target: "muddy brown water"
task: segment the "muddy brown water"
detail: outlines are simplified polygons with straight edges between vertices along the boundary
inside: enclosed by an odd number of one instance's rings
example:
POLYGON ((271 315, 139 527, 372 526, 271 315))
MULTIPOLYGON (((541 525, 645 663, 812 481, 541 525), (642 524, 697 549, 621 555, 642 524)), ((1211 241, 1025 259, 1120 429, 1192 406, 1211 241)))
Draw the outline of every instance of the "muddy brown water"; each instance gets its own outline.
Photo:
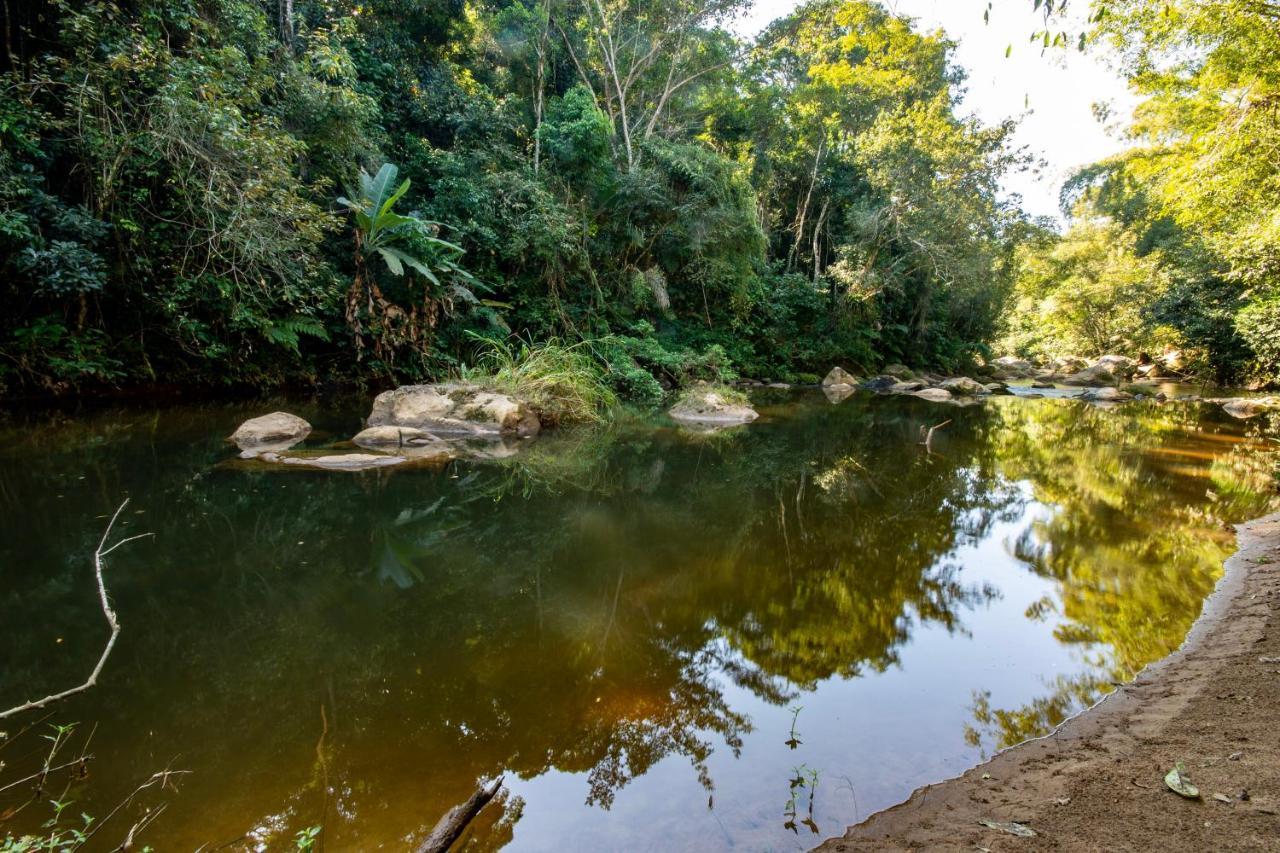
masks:
POLYGON ((82 681, 106 638, 88 561, 110 511, 130 496, 120 534, 155 533, 112 554, 106 579, 125 630, 97 688, 51 709, 0 725, 0 787, 40 765, 50 724, 78 724, 64 755, 76 753, 92 729, 90 774, 29 801, 29 785, 0 792, 0 835, 34 831, 51 815, 50 796, 72 801, 68 811, 103 817, 140 782, 164 767, 188 770, 175 791, 147 791, 98 836, 115 844, 143 804, 167 804, 142 839, 158 849, 293 849, 297 832, 320 825, 319 847, 333 850, 406 849, 483 778, 505 773, 510 795, 471 826, 468 850, 803 850, 927 783, 960 773, 997 749, 1044 732, 1180 644, 1234 545, 1228 526, 1267 508, 1269 420, 1237 422, 1208 405, 1133 403, 1105 410, 1072 400, 996 398, 968 408, 858 395, 833 406, 816 391, 759 393, 760 422, 722 434, 689 434, 657 416, 627 415, 609 427, 541 436, 508 458, 351 474, 228 464, 236 455, 222 440, 243 418, 286 406, 317 426, 307 445, 320 448, 358 430, 360 401, 288 401, 106 410, 78 416, 8 417, 0 430, 0 707, 82 681), (919 429, 950 418, 926 453, 919 429))

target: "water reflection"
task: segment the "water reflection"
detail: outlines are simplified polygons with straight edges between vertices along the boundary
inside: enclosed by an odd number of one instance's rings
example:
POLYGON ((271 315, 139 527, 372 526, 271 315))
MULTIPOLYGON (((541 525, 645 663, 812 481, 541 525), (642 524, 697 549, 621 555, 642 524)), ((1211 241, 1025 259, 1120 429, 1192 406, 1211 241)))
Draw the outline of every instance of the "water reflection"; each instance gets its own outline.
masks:
MULTIPOLYGON (((194 773, 151 838, 162 847, 280 845, 317 822, 335 847, 401 846, 421 836, 482 777, 572 780, 576 794, 555 806, 561 822, 616 809, 643 777, 676 760, 702 793, 671 795, 650 816, 638 805, 584 847, 675 849, 710 844, 693 824, 711 808, 725 836, 778 845, 811 822, 832 833, 854 816, 833 806, 841 774, 823 778, 815 756, 838 753, 849 732, 818 722, 791 749, 761 727, 794 703, 829 711, 834 684, 867 682, 904 666, 904 655, 924 635, 964 670, 978 614, 995 613, 1010 630, 1050 638, 1077 662, 1073 673, 1045 681, 1046 668, 968 684, 975 694, 943 720, 968 743, 922 743, 954 762, 1041 732, 1179 643, 1232 542, 1223 524, 1259 512, 1266 470, 1239 430, 1189 407, 1127 406, 1105 411, 1065 401, 998 400, 945 413, 952 421, 925 452, 919 430, 943 419, 926 401, 856 397, 833 405, 818 394, 761 398, 762 420, 748 429, 704 436, 629 417, 605 429, 545 437, 510 459, 453 463, 441 471, 379 471, 357 476, 217 467, 229 454, 219 440, 245 412, 234 406, 106 416, 59 426, 12 427, 0 463, 0 554, 6 567, 0 612, 6 631, 0 701, 73 682, 96 650, 94 600, 83 570, 103 510, 127 492, 142 512, 129 523, 159 535, 116 561, 111 583, 126 630, 103 686, 61 712, 99 723, 95 778, 77 791, 81 811, 105 813, 137 779, 177 755, 194 773), (790 787, 783 809, 764 780, 758 800, 726 773, 752 748, 754 762, 790 787), (983 566, 975 555, 1002 535, 1007 565, 983 566), (1005 601, 1019 572, 1037 582, 1035 599, 1005 601), (1000 695, 1031 697, 1003 711, 1000 695), (675 828, 656 822, 666 813, 683 815, 675 828)), ((469 830, 474 849, 548 846, 515 795, 469 830)), ((895 768, 887 753, 863 755, 874 809, 921 781, 895 768)), ((300 411, 318 426, 312 445, 349 432, 356 415, 300 411)), ((923 681, 904 702, 940 702, 923 681)), ((889 751, 895 738, 935 734, 873 731, 889 751)), ((1256 439, 1274 424, 1249 423, 1256 439)))

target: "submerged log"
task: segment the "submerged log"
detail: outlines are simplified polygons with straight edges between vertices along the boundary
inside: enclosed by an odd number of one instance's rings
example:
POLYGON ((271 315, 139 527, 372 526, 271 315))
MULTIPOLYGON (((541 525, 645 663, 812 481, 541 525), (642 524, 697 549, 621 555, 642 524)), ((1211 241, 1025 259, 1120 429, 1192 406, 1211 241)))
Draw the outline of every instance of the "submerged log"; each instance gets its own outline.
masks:
POLYGON ((487 786, 480 785, 465 802, 449 810, 437 823, 427 838, 416 849, 416 853, 445 853, 459 838, 470 823, 497 794, 501 788, 504 778, 500 776, 487 786))

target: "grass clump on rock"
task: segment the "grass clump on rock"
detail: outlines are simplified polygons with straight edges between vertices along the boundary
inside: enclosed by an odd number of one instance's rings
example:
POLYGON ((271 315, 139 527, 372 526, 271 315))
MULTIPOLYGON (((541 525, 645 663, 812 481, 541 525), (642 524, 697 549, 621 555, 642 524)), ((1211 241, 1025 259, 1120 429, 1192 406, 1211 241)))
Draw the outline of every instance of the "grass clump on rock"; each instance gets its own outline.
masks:
POLYGON ((540 343, 520 342, 516 345, 508 341, 484 339, 484 346, 473 367, 462 369, 463 380, 525 401, 539 411, 544 424, 602 422, 619 401, 608 382, 604 368, 593 356, 586 342, 567 344, 555 339, 540 343))

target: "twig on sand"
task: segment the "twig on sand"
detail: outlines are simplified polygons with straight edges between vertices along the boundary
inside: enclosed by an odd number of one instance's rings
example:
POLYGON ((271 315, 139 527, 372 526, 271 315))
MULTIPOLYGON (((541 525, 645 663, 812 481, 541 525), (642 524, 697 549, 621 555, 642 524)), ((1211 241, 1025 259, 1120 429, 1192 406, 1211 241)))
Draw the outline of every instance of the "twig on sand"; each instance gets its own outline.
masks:
POLYGON ((129 502, 126 498, 112 516, 93 555, 93 561, 100 604, 111 632, 99 659, 85 682, 77 686, 50 695, 38 700, 33 700, 0 712, 0 720, 31 710, 41 708, 51 703, 85 691, 94 686, 118 638, 121 628, 116 614, 109 602, 104 579, 104 558, 117 548, 132 541, 153 535, 148 533, 127 537, 108 547, 107 540, 117 519, 129 502))
POLYGON ((437 823, 427 838, 416 849, 416 853, 445 853, 462 834, 468 825, 497 794, 501 788, 504 777, 500 776, 487 786, 480 785, 465 802, 449 810, 437 823))

